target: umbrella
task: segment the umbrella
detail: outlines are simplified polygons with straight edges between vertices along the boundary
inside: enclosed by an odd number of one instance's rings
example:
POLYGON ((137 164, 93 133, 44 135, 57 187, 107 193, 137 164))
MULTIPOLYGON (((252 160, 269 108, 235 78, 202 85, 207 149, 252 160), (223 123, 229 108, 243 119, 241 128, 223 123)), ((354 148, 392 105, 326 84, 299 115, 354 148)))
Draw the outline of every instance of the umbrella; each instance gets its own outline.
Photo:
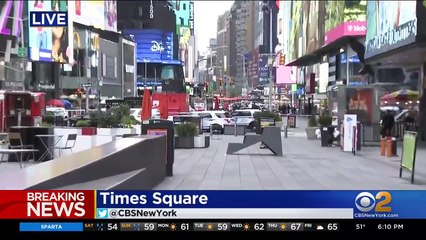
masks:
POLYGON ((417 100, 419 96, 419 92, 417 91, 410 90, 406 89, 402 89, 385 95, 380 98, 382 100, 391 100, 404 101, 417 100))
POLYGON ((168 99, 166 94, 161 94, 160 97, 160 118, 163 119, 167 119, 168 117, 168 99))
POLYGON ((64 99, 62 99, 63 106, 67 109, 69 109, 73 108, 73 104, 68 100, 64 99))
POLYGON ((64 102, 63 104, 62 100, 58 99, 53 99, 49 100, 47 104, 48 106, 57 107, 64 107, 64 102))
POLYGON ((145 89, 144 92, 142 102, 142 106, 141 119, 142 121, 147 120, 151 118, 152 110, 152 103, 150 91, 147 89, 145 89))

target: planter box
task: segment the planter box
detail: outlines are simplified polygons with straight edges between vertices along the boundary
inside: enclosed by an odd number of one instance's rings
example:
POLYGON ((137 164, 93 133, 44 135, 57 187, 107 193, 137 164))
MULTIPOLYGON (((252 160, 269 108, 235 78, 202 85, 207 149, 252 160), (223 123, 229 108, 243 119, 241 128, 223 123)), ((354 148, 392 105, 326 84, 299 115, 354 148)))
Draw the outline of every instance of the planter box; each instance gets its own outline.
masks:
POLYGON ((187 149, 194 148, 194 136, 186 137, 175 136, 175 149, 187 149))
POLYGON ((121 136, 125 134, 136 134, 137 132, 138 131, 134 128, 99 128, 97 129, 98 135, 111 136, 117 136, 117 135, 121 136))
MULTIPOLYGON (((224 135, 235 135, 235 125, 224 125, 224 135)), ((246 128, 248 128, 244 125, 237 125, 236 128, 236 135, 245 135, 246 133, 246 128)))
POLYGON ((97 128, 93 127, 82 127, 82 135, 97 135, 97 128))
POLYGON ((308 140, 316 140, 317 138, 316 133, 317 127, 308 127, 304 129, 306 130, 305 131, 307 135, 308 140))

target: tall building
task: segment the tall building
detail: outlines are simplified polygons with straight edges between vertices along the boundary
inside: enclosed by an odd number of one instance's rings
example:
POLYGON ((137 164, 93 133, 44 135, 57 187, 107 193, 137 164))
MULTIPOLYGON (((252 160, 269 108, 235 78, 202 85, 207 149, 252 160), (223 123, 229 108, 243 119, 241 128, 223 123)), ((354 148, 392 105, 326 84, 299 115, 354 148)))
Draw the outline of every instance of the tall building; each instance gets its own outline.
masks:
POLYGON ((226 11, 226 12, 218 17, 217 24, 217 45, 216 50, 217 54, 216 67, 220 69, 220 73, 218 77, 223 78, 228 75, 229 55, 229 28, 228 21, 231 16, 231 15, 230 11, 226 11))
POLYGON ((234 64, 234 59, 235 59, 235 66, 236 64, 235 75, 236 81, 239 86, 245 86, 244 80, 245 76, 245 54, 247 51, 246 28, 247 18, 248 17, 249 1, 236 1, 231 8, 231 16, 232 20, 233 20, 231 24, 235 26, 235 29, 230 28, 233 35, 232 30, 235 30, 235 53, 234 57, 229 64, 234 64))
POLYGON ((170 3, 165 0, 160 0, 156 1, 117 1, 118 26, 118 30, 131 29, 156 29, 168 32, 173 32, 173 56, 176 60, 178 58, 179 40, 176 31, 176 15, 170 3))
POLYGON ((196 54, 194 32, 194 2, 186 0, 184 1, 168 1, 172 3, 172 7, 175 11, 176 15, 176 33, 178 37, 179 41, 178 59, 180 59, 184 64, 184 71, 186 82, 194 82, 194 70, 196 54))

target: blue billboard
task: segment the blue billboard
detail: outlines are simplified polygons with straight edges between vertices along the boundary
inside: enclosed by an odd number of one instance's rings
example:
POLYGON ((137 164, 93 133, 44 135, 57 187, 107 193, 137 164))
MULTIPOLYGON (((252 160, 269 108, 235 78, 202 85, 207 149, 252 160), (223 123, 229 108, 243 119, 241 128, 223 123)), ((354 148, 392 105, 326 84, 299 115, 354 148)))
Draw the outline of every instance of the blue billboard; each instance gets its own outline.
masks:
POLYGON ((138 63, 145 62, 162 62, 170 60, 173 60, 173 32, 165 32, 161 30, 153 29, 129 29, 123 31, 125 35, 131 36, 137 44, 136 57, 138 63))
POLYGON ((259 57, 258 68, 259 78, 269 78, 269 70, 268 61, 268 57, 267 55, 263 55, 259 57))

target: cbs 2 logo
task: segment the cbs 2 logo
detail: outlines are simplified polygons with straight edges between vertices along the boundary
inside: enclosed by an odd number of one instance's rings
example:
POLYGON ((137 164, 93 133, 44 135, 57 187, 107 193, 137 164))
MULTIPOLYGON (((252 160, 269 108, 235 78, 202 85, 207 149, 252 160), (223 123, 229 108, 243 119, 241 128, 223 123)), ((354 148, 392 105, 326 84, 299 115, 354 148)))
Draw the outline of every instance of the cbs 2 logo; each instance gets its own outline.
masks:
POLYGON ((386 206, 391 202, 392 198, 392 197, 390 193, 386 191, 380 191, 382 192, 378 192, 374 197, 370 192, 362 192, 357 195, 355 200, 355 204, 357 209, 363 212, 367 212, 372 211, 373 207, 375 212, 391 212, 392 208, 390 206, 386 206), (376 200, 380 200, 378 201, 376 203, 376 200))

